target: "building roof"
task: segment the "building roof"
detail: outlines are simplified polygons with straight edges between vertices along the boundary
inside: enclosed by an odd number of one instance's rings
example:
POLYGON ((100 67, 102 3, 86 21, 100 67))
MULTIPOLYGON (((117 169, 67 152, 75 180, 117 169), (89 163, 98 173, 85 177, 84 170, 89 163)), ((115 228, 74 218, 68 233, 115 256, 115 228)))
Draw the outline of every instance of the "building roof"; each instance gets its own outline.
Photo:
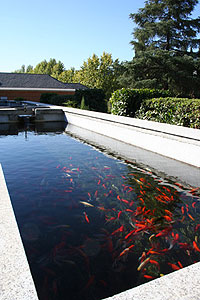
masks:
POLYGON ((79 83, 64 83, 46 74, 40 74, 18 73, 4 73, 0 72, 0 89, 7 88, 25 88, 32 89, 30 88, 37 89, 46 89, 44 88, 51 89, 88 89, 87 87, 79 83))

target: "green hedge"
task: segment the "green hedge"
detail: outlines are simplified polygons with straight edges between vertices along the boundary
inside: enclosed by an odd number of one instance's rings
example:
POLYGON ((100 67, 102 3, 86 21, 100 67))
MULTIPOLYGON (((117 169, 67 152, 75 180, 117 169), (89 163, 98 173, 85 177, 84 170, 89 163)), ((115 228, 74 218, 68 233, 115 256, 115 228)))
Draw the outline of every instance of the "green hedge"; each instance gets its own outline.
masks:
POLYGON ((90 110, 102 112, 107 112, 107 103, 105 99, 105 93, 100 89, 86 89, 84 90, 76 90, 75 94, 73 95, 59 95, 47 93, 41 95, 40 102, 41 102, 49 104, 69 106, 71 107, 80 108, 81 106, 81 102, 84 96, 84 105, 90 110))
POLYGON ((113 92, 111 97, 109 101, 110 101, 112 107, 111 108, 111 113, 117 115, 133 117, 135 116, 135 112, 139 109, 142 102, 146 99, 150 99, 156 97, 164 97, 171 96, 169 92, 170 91, 151 89, 127 89, 123 88, 113 92))
POLYGON ((185 126, 185 127, 196 128, 200 129, 200 99, 196 99, 178 98, 166 97, 168 98, 161 98, 146 100, 142 102, 140 109, 136 112, 135 117, 137 118, 154 121, 171 124, 185 126))
POLYGON ((84 97, 84 104, 87 109, 94 111, 103 112, 107 112, 107 102, 105 99, 105 94, 103 90, 101 89, 87 89, 85 90, 77 90, 75 93, 75 98, 78 103, 78 107, 80 108, 83 97, 84 97))

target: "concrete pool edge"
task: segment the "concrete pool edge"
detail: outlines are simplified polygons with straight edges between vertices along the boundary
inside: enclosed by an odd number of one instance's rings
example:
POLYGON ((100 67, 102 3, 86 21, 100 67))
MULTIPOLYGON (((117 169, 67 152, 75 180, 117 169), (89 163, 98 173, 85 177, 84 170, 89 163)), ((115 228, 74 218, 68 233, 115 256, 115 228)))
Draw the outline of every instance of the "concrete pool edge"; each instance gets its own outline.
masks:
POLYGON ((139 286, 105 299, 103 300, 200 300, 200 292, 199 288, 200 284, 200 262, 194 264, 159 278, 146 283, 139 286))
POLYGON ((144 149, 185 163, 196 167, 200 167, 200 130, 173 125, 125 117, 111 115, 103 113, 88 111, 66 107, 62 107, 68 123, 72 124, 121 141, 125 143, 139 147, 144 149))
POLYGON ((0 251, 1 249, 0 261, 1 270, 0 277, 0 300, 28 300, 38 300, 37 294, 31 274, 30 270, 24 249, 15 217, 7 188, 2 168, 0 163, 0 231, 0 251))

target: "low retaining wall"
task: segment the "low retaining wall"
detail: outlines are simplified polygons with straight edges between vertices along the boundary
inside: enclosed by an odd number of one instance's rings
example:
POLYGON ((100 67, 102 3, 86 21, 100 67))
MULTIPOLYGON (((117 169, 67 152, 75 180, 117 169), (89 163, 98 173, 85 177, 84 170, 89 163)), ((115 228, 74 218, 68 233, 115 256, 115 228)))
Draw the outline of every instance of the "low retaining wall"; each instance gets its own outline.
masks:
POLYGON ((191 165, 196 167, 200 167, 200 129, 195 129, 187 128, 179 126, 137 119, 94 112, 71 108, 62 107, 66 117, 67 122, 74 125, 93 131, 108 137, 148 150, 162 155, 191 165))
POLYGON ((0 277, 0 300, 23 300, 27 299, 32 300, 38 300, 37 294, 35 288, 28 264, 23 246, 16 221, 8 192, 5 181, 2 169, 0 164, 0 249, 1 253, 0 258, 0 264, 1 268, 0 277))
POLYGON ((36 122, 58 122, 63 121, 65 120, 65 116, 63 111, 61 108, 55 109, 48 108, 44 107, 45 108, 37 107, 39 108, 30 107, 26 107, 24 108, 4 108, 0 109, 0 124, 13 123, 17 123, 19 120, 19 116, 27 116, 27 115, 32 118, 36 122))
POLYGON ((35 122, 55 122, 64 121, 64 113, 62 109, 58 109, 42 108, 36 108, 35 111, 35 122))

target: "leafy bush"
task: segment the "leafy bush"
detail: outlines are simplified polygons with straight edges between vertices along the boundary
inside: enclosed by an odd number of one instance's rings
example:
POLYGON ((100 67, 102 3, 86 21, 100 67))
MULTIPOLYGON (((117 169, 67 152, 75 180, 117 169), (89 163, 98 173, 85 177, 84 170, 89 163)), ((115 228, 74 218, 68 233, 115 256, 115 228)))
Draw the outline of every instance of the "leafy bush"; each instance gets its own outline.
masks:
POLYGON ((17 97, 13 100, 21 102, 19 101, 23 101, 27 100, 22 97, 17 97))
POLYGON ((112 95, 110 99, 110 102, 112 106, 111 111, 111 113, 117 115, 133 117, 135 116, 135 112, 139 109, 142 102, 146 99, 150 99, 156 97, 165 97, 169 96, 169 91, 152 89, 129 89, 121 88, 123 89, 116 90, 112 95))
POLYGON ((107 103, 105 99, 105 95, 102 89, 86 89, 84 90, 76 90, 74 95, 59 95, 47 93, 42 94, 40 100, 40 102, 47 103, 47 104, 62 105, 79 108, 81 107, 81 102, 84 96, 84 107, 90 110, 95 111, 103 112, 107 112, 107 103))
POLYGON ((53 104, 51 102, 51 98, 55 96, 56 95, 58 94, 55 93, 42 93, 40 97, 40 102, 49 104, 53 104))
POLYGON ((73 101, 73 107, 77 107, 78 106, 78 102, 77 104, 75 97, 74 99, 74 95, 55 95, 51 97, 50 100, 51 103, 49 104, 52 104, 60 106, 64 105, 64 103, 68 103, 71 107, 73 101))
POLYGON ((103 112, 107 112, 107 103, 105 99, 105 94, 103 90, 101 89, 87 89, 83 90, 76 90, 75 94, 75 98, 78 103, 79 103, 79 107, 81 107, 81 102, 84 96, 84 104, 89 110, 103 112))
POLYGON ((140 109, 136 112, 135 117, 137 118, 154 121, 171 124, 185 126, 185 127, 196 128, 200 129, 200 99, 196 99, 178 98, 166 97, 168 98, 161 98, 146 100, 142 102, 140 109))
POLYGON ((71 100, 68 100, 62 104, 63 106, 77 108, 77 103, 76 102, 71 100))

